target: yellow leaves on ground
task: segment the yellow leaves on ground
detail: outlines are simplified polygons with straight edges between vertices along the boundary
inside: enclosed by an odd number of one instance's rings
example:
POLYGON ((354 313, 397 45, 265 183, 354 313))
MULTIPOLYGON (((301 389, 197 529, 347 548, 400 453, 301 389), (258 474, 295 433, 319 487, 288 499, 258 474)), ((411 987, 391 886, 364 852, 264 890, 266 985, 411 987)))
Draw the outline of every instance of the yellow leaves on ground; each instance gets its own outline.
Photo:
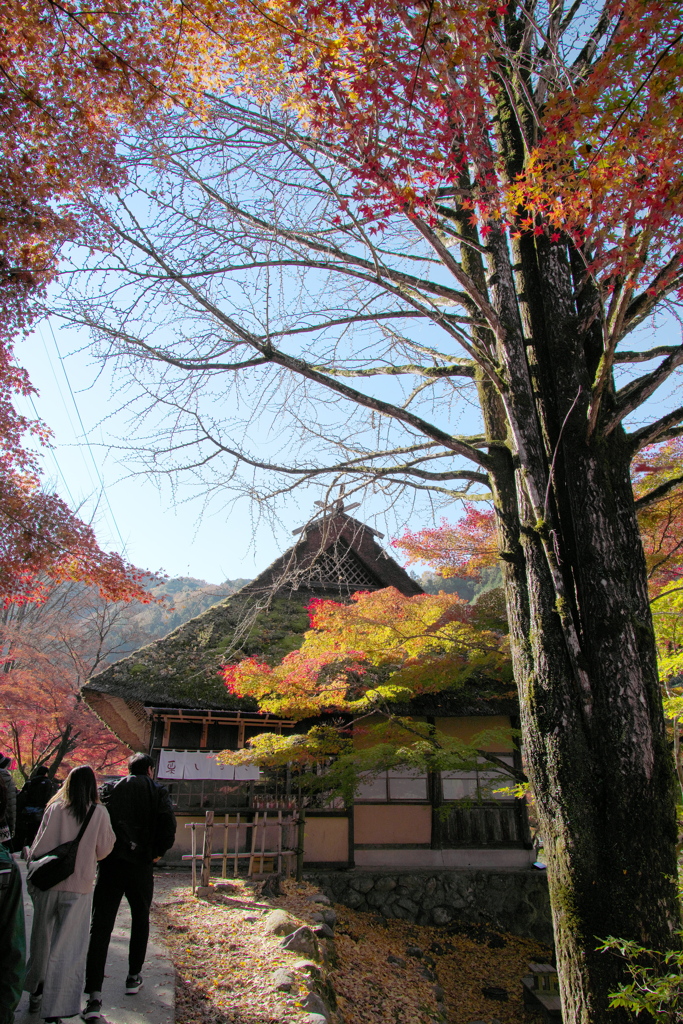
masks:
MULTIPOLYGON (((338 1013, 333 1014, 331 1024, 390 1024, 431 1024, 436 1015, 435 982, 424 976, 424 960, 406 955, 407 946, 417 946, 432 959, 439 986, 444 990, 447 1024, 459 1024, 498 1017, 508 1024, 526 1024, 521 995, 521 978, 527 971, 527 962, 547 959, 549 952, 534 942, 505 934, 492 949, 488 944, 491 935, 483 928, 464 928, 462 933, 382 918, 336 905, 335 957, 325 969, 338 998, 338 1013), (480 992, 488 986, 504 987, 510 995, 506 1003, 494 1003, 480 992), (391 955, 402 963, 387 961, 391 955)), ((301 1003, 307 989, 302 972, 295 972, 296 983, 290 994, 272 992, 271 973, 280 966, 290 970, 300 957, 281 949, 279 939, 265 935, 262 921, 271 908, 280 907, 303 923, 312 923, 311 913, 317 909, 310 901, 317 888, 307 883, 284 882, 286 895, 276 899, 261 899, 240 879, 226 896, 215 891, 208 901, 192 898, 187 873, 158 877, 156 923, 162 927, 177 973, 177 1019, 187 1024, 298 1024, 306 1018, 301 1003)))

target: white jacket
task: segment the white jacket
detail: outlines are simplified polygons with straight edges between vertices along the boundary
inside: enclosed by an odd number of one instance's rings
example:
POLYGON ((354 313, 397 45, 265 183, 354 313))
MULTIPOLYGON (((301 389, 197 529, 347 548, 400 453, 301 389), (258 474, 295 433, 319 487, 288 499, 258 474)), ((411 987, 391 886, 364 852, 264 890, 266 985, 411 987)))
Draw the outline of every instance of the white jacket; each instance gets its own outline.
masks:
MULTIPOLYGON (((108 811, 102 804, 97 804, 91 819, 79 843, 74 873, 53 887, 51 891, 66 891, 78 893, 90 893, 94 886, 98 861, 103 859, 112 851, 116 838, 112 828, 108 811)), ((30 860, 36 860, 50 852, 58 846, 76 838, 81 826, 74 815, 61 801, 57 800, 47 808, 30 852, 30 860)))

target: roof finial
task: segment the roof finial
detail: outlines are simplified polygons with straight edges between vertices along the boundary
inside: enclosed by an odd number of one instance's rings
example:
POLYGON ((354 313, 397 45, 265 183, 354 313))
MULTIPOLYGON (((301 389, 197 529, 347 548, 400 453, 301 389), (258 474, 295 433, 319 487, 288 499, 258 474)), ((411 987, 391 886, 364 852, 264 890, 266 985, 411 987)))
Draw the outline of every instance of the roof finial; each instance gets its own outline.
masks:
POLYGON ((320 507, 324 515, 330 513, 335 514, 347 512, 353 509, 360 507, 360 501, 349 506, 345 506, 344 501, 345 492, 346 488, 344 483, 339 485, 339 494, 337 498, 329 502, 317 500, 313 503, 320 507))

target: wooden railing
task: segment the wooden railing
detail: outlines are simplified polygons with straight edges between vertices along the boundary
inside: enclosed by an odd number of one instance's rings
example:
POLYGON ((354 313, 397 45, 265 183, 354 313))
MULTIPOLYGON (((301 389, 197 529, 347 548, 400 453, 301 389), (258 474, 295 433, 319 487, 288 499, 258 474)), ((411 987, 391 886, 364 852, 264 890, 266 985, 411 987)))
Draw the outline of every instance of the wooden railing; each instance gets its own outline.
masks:
POLYGON ((221 861, 221 878, 227 878, 228 864, 232 869, 232 877, 238 877, 241 861, 247 860, 247 876, 263 873, 265 861, 272 861, 278 874, 291 875, 295 861, 297 879, 300 878, 303 864, 303 835, 306 815, 302 812, 297 816, 279 811, 256 811, 248 819, 239 813, 225 816, 226 820, 222 823, 214 821, 214 811, 208 810, 204 821, 192 821, 184 827, 191 829, 191 852, 181 858, 192 862, 192 888, 194 893, 197 888, 197 862, 201 861, 200 887, 208 887, 213 861, 221 861), (214 830, 222 830, 222 852, 213 852, 214 840, 214 830), (202 853, 197 853, 197 831, 203 828, 202 853))

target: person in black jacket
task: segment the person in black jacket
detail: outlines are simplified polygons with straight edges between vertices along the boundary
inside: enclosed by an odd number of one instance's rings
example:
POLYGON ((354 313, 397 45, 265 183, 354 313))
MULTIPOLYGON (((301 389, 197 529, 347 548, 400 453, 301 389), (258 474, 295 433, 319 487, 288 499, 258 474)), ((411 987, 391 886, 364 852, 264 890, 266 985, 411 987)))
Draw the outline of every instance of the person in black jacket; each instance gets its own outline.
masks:
POLYGON ((0 778, 6 789, 6 802, 4 811, 0 818, 0 840, 10 852, 12 848, 12 840, 16 827, 16 809, 17 793, 15 784, 9 769, 14 759, 10 757, 0 753, 0 778))
POLYGON ((49 772, 46 766, 42 765, 34 768, 30 778, 17 796, 17 822, 14 846, 15 850, 21 850, 25 847, 30 847, 34 840, 41 823, 47 804, 55 794, 60 787, 49 778, 49 772))
MULTIPOLYGON (((14 1012, 20 1000, 25 976, 25 929, 21 879, 18 867, 6 847, 0 843, 0 964, 3 968, 0 972, 0 1024, 11 1024, 14 1020, 14 1012)), ((0 779, 0 818, 5 815, 8 795, 4 780, 0 779)))
POLYGON ((149 932, 149 915, 153 894, 153 866, 174 843, 176 824, 167 789, 153 782, 154 760, 146 754, 137 753, 128 760, 129 775, 101 793, 117 838, 112 853, 100 863, 98 878, 94 892, 89 948, 87 957, 85 990, 89 998, 83 1016, 86 1021, 101 1017, 102 1000, 101 994, 109 942, 122 897, 126 896, 131 912, 131 931, 129 947, 129 971, 125 987, 126 994, 132 995, 138 992, 143 983, 141 971, 145 958, 149 932))

